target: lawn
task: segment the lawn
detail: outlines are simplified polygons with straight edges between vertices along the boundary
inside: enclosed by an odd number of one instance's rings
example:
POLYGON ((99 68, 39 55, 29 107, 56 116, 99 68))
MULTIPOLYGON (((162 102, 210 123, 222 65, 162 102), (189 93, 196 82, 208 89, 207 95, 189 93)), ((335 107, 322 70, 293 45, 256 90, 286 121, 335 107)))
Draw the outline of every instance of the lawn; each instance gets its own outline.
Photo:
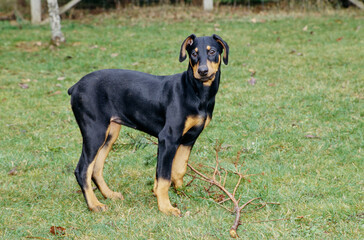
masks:
MULTIPOLYGON (((364 13, 350 11, 317 13, 273 13, 255 14, 238 10, 221 9, 220 13, 199 14, 198 9, 164 7, 116 12, 63 21, 62 29, 68 42, 59 48, 49 47, 50 34, 49 25, 33 26, 25 22, 0 22, 0 239, 30 239, 229 239, 229 230, 235 217, 212 200, 204 189, 208 184, 196 180, 182 189, 183 193, 170 190, 171 201, 184 213, 182 218, 162 215, 158 210, 155 197, 150 193, 154 182, 157 147, 147 135, 124 127, 106 162, 104 176, 111 188, 123 193, 125 201, 104 200, 97 190, 97 197, 110 208, 106 212, 94 213, 88 210, 73 173, 81 151, 81 136, 71 110, 67 89, 88 72, 106 68, 125 68, 161 75, 173 74, 187 70, 187 62, 179 63, 178 59, 181 43, 191 32, 199 36, 217 33, 230 45, 229 66, 221 65, 222 77, 212 121, 197 141, 189 162, 194 166, 205 165, 214 166, 215 158, 214 148, 216 140, 224 145, 218 157, 225 168, 231 169, 239 150, 246 174, 259 174, 243 181, 237 192, 243 202, 259 196, 262 202, 279 202, 281 205, 270 205, 258 210, 253 204, 243 212, 238 233, 241 239, 363 239, 364 207, 363 201, 364 89, 364 13), (65 235, 54 235, 49 231, 52 226, 65 227, 65 235)), ((226 185, 232 190, 237 179, 230 175, 226 185)), ((186 176, 185 183, 192 177, 186 176)))

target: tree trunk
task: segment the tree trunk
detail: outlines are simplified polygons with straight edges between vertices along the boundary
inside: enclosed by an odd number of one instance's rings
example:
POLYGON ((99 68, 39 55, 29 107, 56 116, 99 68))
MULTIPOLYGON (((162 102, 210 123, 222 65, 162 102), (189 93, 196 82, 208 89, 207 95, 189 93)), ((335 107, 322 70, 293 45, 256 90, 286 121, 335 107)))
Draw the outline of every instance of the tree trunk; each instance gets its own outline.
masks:
POLYGON ((205 11, 209 11, 213 10, 213 0, 203 0, 203 7, 205 11))
POLYGON ((34 24, 39 24, 41 21, 41 0, 31 0, 30 5, 31 3, 31 23, 34 24))
POLYGON ((61 43, 65 42, 65 38, 62 32, 61 31, 61 20, 59 14, 59 9, 57 0, 47 0, 48 6, 49 15, 51 28, 52 34, 51 41, 55 46, 59 46, 61 43))

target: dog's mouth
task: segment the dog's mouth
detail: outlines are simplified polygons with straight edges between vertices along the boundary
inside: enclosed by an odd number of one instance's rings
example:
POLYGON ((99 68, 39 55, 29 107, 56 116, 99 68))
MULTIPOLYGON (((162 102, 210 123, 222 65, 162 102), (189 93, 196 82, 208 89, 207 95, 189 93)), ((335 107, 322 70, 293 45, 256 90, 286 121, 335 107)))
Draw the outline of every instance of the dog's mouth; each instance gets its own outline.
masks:
POLYGON ((210 80, 214 79, 215 75, 215 73, 214 73, 209 76, 200 77, 199 80, 202 82, 206 82, 210 80))

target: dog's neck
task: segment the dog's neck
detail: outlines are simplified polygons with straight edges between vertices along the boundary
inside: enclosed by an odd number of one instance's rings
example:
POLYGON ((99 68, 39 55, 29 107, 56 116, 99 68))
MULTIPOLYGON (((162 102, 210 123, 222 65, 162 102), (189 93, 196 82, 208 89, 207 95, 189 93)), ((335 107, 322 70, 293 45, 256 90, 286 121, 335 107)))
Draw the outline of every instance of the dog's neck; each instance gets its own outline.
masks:
POLYGON ((206 86, 199 80, 194 77, 193 71, 191 66, 189 65, 187 72, 188 79, 189 83, 193 88, 195 92, 197 97, 203 102, 208 101, 213 98, 214 98, 217 93, 219 87, 220 77, 220 66, 219 68, 215 75, 215 77, 210 86, 206 86))

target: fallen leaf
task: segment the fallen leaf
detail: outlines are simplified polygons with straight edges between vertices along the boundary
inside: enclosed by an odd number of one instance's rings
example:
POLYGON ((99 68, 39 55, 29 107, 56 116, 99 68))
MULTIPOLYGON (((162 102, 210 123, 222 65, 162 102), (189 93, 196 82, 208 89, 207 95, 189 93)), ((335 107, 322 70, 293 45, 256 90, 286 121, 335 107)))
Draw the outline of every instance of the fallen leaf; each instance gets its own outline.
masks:
POLYGON ((76 42, 72 43, 72 46, 77 46, 81 45, 81 42, 76 42))
POLYGON ((130 65, 135 66, 139 65, 139 62, 134 62, 130 65))
POLYGON ((250 71, 252 78, 256 73, 257 72, 253 69, 248 69, 249 73, 250 71))
POLYGON ((229 144, 222 144, 221 146, 221 150, 225 150, 230 148, 233 146, 229 144))
POLYGON ((297 52, 297 51, 293 49, 293 50, 290 51, 289 54, 296 54, 298 56, 303 56, 303 53, 297 52))
POLYGON ((98 45, 93 45, 89 48, 92 49, 98 48, 98 45))
POLYGON ((16 169, 18 167, 15 167, 9 171, 8 174, 9 175, 16 175, 18 173, 16 169))
POLYGON ((113 57, 113 58, 118 56, 120 54, 116 53, 113 53, 109 56, 113 57))
POLYGON ((251 85, 254 85, 258 82, 257 81, 254 77, 250 77, 252 78, 247 82, 251 85))
POLYGON ((252 23, 256 23, 258 21, 254 18, 252 18, 251 21, 252 23))
POLYGON ((56 235, 64 235, 66 234, 65 230, 66 232, 66 229, 62 227, 58 226, 59 227, 55 226, 51 226, 50 231, 51 234, 56 235))
POLYGON ((307 25, 301 30, 306 31, 308 30, 308 26, 307 25))
POLYGON ((307 138, 313 139, 317 139, 320 137, 313 135, 309 134, 304 136, 307 138))
POLYGON ((58 90, 54 92, 49 94, 49 96, 52 96, 57 95, 63 93, 59 90, 58 90))
POLYGON ((292 49, 294 50, 291 50, 289 54, 293 54, 296 53, 296 50, 292 49))
POLYGON ((63 77, 58 77, 57 80, 62 81, 67 77, 61 76, 63 77))
POLYGON ((29 87, 29 85, 25 83, 19 83, 19 86, 23 89, 28 89, 29 87))
POLYGON ((31 79, 22 79, 21 81, 24 83, 32 82, 31 81, 31 79))
POLYGON ((274 83, 268 83, 268 86, 273 87, 277 85, 274 83))
POLYGON ((344 37, 340 37, 336 39, 337 42, 341 41, 343 38, 344 37))

